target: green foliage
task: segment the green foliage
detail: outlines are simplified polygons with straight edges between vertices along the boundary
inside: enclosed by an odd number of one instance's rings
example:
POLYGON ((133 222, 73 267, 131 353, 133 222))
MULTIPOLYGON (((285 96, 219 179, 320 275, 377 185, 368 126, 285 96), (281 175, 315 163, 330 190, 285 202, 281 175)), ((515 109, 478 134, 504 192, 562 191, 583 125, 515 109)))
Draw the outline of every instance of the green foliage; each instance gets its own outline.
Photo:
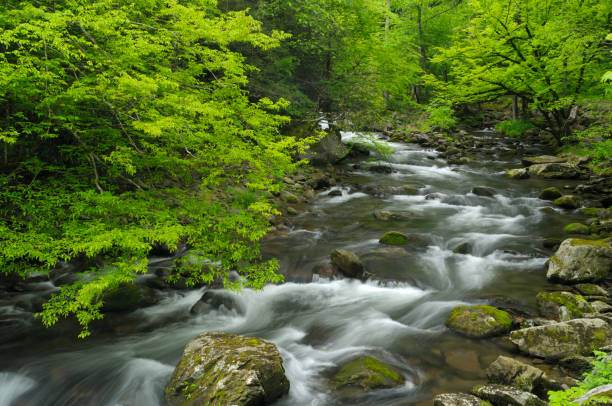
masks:
POLYGON ((499 132, 503 134, 507 135, 511 137, 518 137, 522 135, 526 132, 535 127, 530 121, 524 120, 506 120, 497 124, 495 128, 499 132))
MULTIPOLYGON (((608 354, 596 350, 595 353, 597 360, 593 362, 593 367, 591 371, 584 374, 584 379, 576 386, 564 391, 552 391, 548 392, 549 400, 551 406, 568 406, 572 404, 572 400, 581 397, 590 390, 599 386, 609 384, 612 380, 612 360, 604 361, 608 354)), ((587 403, 581 403, 582 405, 593 404, 600 404, 610 399, 601 397, 593 400, 587 403)))
POLYGON ((427 118, 425 121, 425 126, 430 129, 445 130, 449 130, 454 128, 456 124, 456 119, 454 116, 454 112, 451 106, 444 104, 438 103, 434 103, 428 107, 427 112, 427 118))
POLYGON ((133 2, 70 0, 66 1, 24 1, 0 8, 0 149, 0 270, 25 276, 31 272, 48 271, 63 261, 83 260, 92 266, 75 285, 65 286, 47 302, 41 315, 44 325, 52 325, 61 317, 76 316, 83 327, 82 337, 88 335, 87 323, 102 316, 103 292, 133 280, 136 274, 147 272, 147 255, 153 245, 164 245, 173 250, 182 242, 192 247, 192 260, 178 271, 173 278, 184 277, 188 285, 226 279, 230 270, 239 270, 245 278, 231 287, 247 286, 262 287, 265 283, 281 281, 276 260, 262 261, 257 242, 268 232, 268 218, 276 212, 266 196, 279 190, 283 175, 297 166, 290 157, 305 146, 305 141, 279 135, 278 128, 289 120, 279 113, 289 104, 264 98, 252 102, 244 89, 249 69, 242 55, 230 49, 233 43, 247 44, 261 51, 275 47, 286 35, 276 32, 264 36, 258 22, 243 12, 220 13, 213 0, 170 1, 154 0, 133 2))

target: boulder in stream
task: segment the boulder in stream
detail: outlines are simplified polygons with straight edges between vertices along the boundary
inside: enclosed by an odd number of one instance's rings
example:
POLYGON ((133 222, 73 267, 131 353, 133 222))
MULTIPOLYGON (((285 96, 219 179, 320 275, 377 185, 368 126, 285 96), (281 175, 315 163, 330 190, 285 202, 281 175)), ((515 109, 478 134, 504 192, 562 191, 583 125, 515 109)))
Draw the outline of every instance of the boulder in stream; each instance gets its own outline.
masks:
POLYGON ((592 240, 570 239, 566 239, 560 246, 556 253, 551 258, 548 265, 547 278, 552 281, 567 283, 596 282, 600 281, 607 277, 612 267, 612 247, 605 242, 592 240))
POLYGON ((539 164, 562 163, 566 163, 568 159, 555 156, 545 155, 529 157, 523 157, 521 160, 522 164, 526 167, 539 164))
POLYGON ((401 372, 394 367, 370 356, 364 356, 343 365, 338 373, 333 377, 332 382, 336 388, 351 387, 357 387, 366 392, 377 389, 387 388, 391 388, 403 385, 405 381, 404 377, 401 372))
POLYGON ((474 338, 481 338, 494 336, 504 334, 510 330, 512 322, 510 315, 506 312, 495 308, 491 306, 481 305, 463 306, 457 307, 452 310, 445 323, 448 328, 463 335, 474 338))
POLYGON ((359 278, 363 277, 365 270, 364 266, 361 260, 354 252, 340 249, 335 249, 330 255, 332 264, 340 270, 345 276, 353 278, 359 278))
POLYGON ((519 168, 521 169, 510 169, 506 171, 506 174, 509 178, 514 179, 525 179, 529 178, 529 174, 527 169, 523 168, 519 168))
POLYGON ((559 190, 559 189, 555 187, 544 188, 540 193, 539 198, 543 200, 547 200, 552 201, 559 198, 564 195, 559 190))
POLYGON ((523 391, 532 392, 536 387, 540 385, 544 375, 543 371, 535 367, 505 356, 499 356, 486 370, 487 377, 490 383, 511 386, 523 391))
POLYGON ((582 204, 582 203, 579 198, 573 195, 564 195, 554 200, 553 203, 554 205, 562 208, 571 210, 579 208, 582 204))
POLYGON ((575 179, 581 176, 580 172, 574 165, 565 163, 548 163, 544 164, 536 164, 529 167, 528 172, 531 175, 538 176, 549 179, 575 179))
POLYGON ((473 187, 472 192, 475 195, 485 197, 493 197, 497 193, 494 189, 486 187, 480 186, 477 186, 473 187))
POLYGON ((490 402, 495 406, 545 406, 548 404, 531 393, 519 390, 510 386, 491 384, 479 385, 472 389, 472 393, 482 399, 484 399, 490 402))
POLYGON ((562 321, 566 321, 575 318, 580 318, 586 313, 593 313, 593 308, 589 304, 584 297, 567 292, 540 292, 536 297, 536 301, 540 312, 543 316, 548 318, 562 321))
POLYGON ((166 406, 189 405, 202 405, 221 406, 225 405, 248 406, 257 406, 270 404, 288 392, 290 384, 286 377, 279 351, 274 344, 261 339, 219 332, 202 334, 191 341, 186 346, 181 360, 175 369, 166 388, 165 394, 166 406))
POLYGON ((589 227, 583 224, 579 223, 570 223, 564 227, 564 231, 571 234, 582 234, 586 235, 590 234, 589 227))
POLYGON ((541 326, 527 328, 514 331, 510 334, 511 341, 517 345, 521 351, 533 356, 547 359, 556 360, 574 354, 581 354, 586 355, 604 346, 612 344, 612 326, 603 320, 594 318, 590 319, 583 318, 541 326))
POLYGON ((217 310, 223 307, 228 310, 235 311, 240 314, 244 312, 243 311, 240 305, 237 301, 229 292, 222 290, 208 290, 203 295, 192 307, 189 311, 193 314, 202 314, 207 313, 212 310, 217 310))
POLYGON ((428 243, 427 239, 421 236, 413 234, 409 234, 401 232, 395 231, 389 231, 382 236, 379 241, 381 244, 392 245, 411 245, 419 247, 425 247, 428 243))
POLYGON ((486 406, 491 404, 480 399, 475 396, 463 393, 446 393, 438 395, 434 398, 433 405, 436 406, 486 406))

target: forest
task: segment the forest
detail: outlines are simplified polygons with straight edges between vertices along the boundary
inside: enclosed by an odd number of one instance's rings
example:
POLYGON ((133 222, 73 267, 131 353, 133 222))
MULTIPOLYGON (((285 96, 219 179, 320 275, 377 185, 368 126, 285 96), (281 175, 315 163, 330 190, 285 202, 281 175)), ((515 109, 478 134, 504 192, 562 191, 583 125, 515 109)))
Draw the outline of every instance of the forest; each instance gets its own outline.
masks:
MULTIPOLYGON (((456 179, 457 173, 437 168, 418 180, 424 202, 440 199, 432 182, 495 182, 491 187, 470 188, 472 196, 492 198, 507 185, 532 175, 517 188, 562 189, 554 198, 556 210, 576 210, 544 222, 571 221, 564 232, 601 245, 598 266, 611 270, 609 211, 612 173, 612 0, 228 0, 48 0, 8 1, 0 3, 0 285, 8 292, 20 292, 22 281, 51 281, 67 265, 75 269, 69 283, 58 283, 31 312, 33 322, 53 329, 65 322, 77 325, 65 335, 95 340, 97 323, 103 323, 113 298, 132 295, 139 281, 151 274, 151 258, 166 255, 172 263, 159 291, 182 285, 186 292, 213 287, 239 297, 297 281, 291 271, 303 258, 287 264, 284 252, 301 250, 302 245, 292 240, 275 251, 277 235, 295 231, 301 215, 320 198, 391 195, 390 188, 374 190, 341 179, 352 169, 385 175, 404 170, 415 162, 394 161, 394 145, 418 144, 456 165, 495 164, 505 146, 527 169, 489 167, 482 179, 456 179), (318 165, 314 156, 330 139, 345 140, 353 136, 335 161, 318 165), (504 140, 493 146, 478 137, 485 128, 504 140), (565 187, 584 192, 578 204, 567 203, 565 187), (387 162, 359 163, 360 153, 387 162), (591 225, 577 215, 590 208, 591 225), (310 185, 312 197, 294 184, 310 185), (557 183, 534 183, 538 175, 557 183), (524 162, 535 151, 543 159, 524 162), (509 169, 502 182, 495 176, 509 169), (354 134, 374 134, 361 139, 354 134)), ((454 225, 423 222, 422 237, 372 226, 372 230, 389 231, 388 245, 421 244, 431 250, 437 228, 449 244, 456 235, 444 235, 454 225)), ((355 271, 364 282, 374 266, 364 266, 343 249, 351 244, 323 239, 333 248, 330 267, 350 278, 355 271)), ((604 293, 583 295, 611 304, 606 277, 575 279, 567 284, 599 282, 604 293)), ((471 294, 453 298, 455 306, 483 298, 471 292, 483 286, 482 278, 464 285, 471 294)), ((463 216, 462 232, 496 219, 486 214, 476 217, 463 216)), ((408 221, 406 215, 387 209, 374 212, 375 219, 394 222, 408 221)), ((505 206, 501 215, 529 217, 521 200, 505 206)), ((325 224, 303 226, 308 233, 329 228, 342 216, 338 207, 325 224)), ((531 229, 518 232, 500 224, 487 231, 496 235, 537 233, 531 229)), ((581 314, 586 312, 556 296, 548 301, 581 314)), ((511 313, 513 331, 530 317, 511 313)), ((434 282, 433 291, 452 290, 453 282, 434 282)), ((374 365, 374 370, 384 370, 385 383, 398 372, 374 365)), ((600 353, 596 371, 608 370, 600 353)), ((354 217, 350 223, 369 227, 368 222, 354 217)), ((475 255, 477 242, 470 242, 472 251, 455 253, 475 255)), ((345 223, 336 233, 354 233, 345 223)), ((549 384, 549 390, 567 389, 567 385, 549 384)), ((189 401, 191 386, 179 387, 189 401)), ((294 404, 329 404, 293 399, 294 404)), ((497 405, 494 394, 479 396, 497 405)), ((407 172, 421 176, 421 164, 407 172)), ((349 362, 338 374, 351 375, 349 362)), ((538 206, 538 215, 554 217, 538 206)))

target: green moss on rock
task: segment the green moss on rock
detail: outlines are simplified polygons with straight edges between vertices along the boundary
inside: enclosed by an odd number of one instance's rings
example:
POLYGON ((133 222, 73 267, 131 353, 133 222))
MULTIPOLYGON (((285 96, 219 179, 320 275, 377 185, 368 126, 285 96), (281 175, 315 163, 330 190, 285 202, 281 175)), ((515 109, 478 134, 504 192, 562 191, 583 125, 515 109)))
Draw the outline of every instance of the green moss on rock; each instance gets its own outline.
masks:
POLYGON ((461 306, 453 309, 446 320, 446 326, 452 330, 469 337, 476 338, 488 337, 507 333, 510 329, 512 322, 510 315, 506 312, 491 306, 483 305, 478 305, 474 306, 461 306))
POLYGON ((364 356, 345 364, 333 378, 333 382, 337 389, 347 386, 358 387, 367 392, 376 389, 396 387, 404 384, 404 377, 397 369, 373 357, 364 356))
POLYGON ((553 203, 556 206, 567 209, 576 209, 580 207, 582 203, 581 202, 576 196, 570 195, 564 195, 554 200, 553 203))
POLYGON ((541 292, 537 295, 536 299, 540 312, 546 317, 557 319, 563 318, 563 312, 561 311, 561 307, 565 307, 569 312, 569 316, 572 318, 577 318, 581 317, 586 313, 591 313, 593 310, 584 297, 567 292, 541 292))
POLYGON ((381 237, 379 241, 381 244, 392 245, 406 245, 427 246, 427 241, 423 237, 416 235, 412 234, 408 234, 401 232, 395 231, 391 231, 386 233, 381 237))
POLYGON ((585 234, 585 235, 589 234, 589 227, 583 224, 579 223, 570 223, 564 227, 564 231, 575 234, 585 234))

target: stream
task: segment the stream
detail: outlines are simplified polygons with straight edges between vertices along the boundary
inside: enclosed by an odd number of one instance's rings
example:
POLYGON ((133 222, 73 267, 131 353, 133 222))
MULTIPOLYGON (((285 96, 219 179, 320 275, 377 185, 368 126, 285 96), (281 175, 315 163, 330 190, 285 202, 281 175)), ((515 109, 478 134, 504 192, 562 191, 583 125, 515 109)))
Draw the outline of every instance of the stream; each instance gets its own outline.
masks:
MULTIPOLYGON (((433 150, 378 139, 394 151, 384 160, 354 160, 344 163, 340 185, 319 193, 316 200, 291 219, 292 228, 269 236, 262 244, 266 255, 279 258, 287 283, 234 295, 244 314, 222 308, 204 315, 192 315, 189 311, 205 290, 168 290, 159 304, 137 310, 124 318, 122 329, 81 340, 75 339, 74 326, 68 322, 48 331, 41 328, 28 309, 28 304, 55 287, 49 282, 39 281, 35 289, 0 302, 0 406, 27 405, 99 405, 146 406, 163 404, 164 388, 187 342, 204 331, 223 331, 266 338, 278 345, 291 386, 289 395, 276 402, 275 406, 313 405, 394 405, 429 404, 436 393, 467 390, 484 379, 482 370, 498 356, 513 350, 503 339, 473 340, 461 337, 445 329, 444 322, 452 307, 464 304, 508 303, 527 310, 535 308, 535 295, 546 286, 545 263, 552 252, 541 247, 544 238, 562 235, 562 227, 572 216, 550 208, 551 203, 537 198, 540 189, 552 185, 535 179, 511 180, 502 174, 507 168, 520 166, 520 157, 510 145, 490 131, 473 133, 484 145, 473 164, 450 166, 433 150), (371 355, 399 368, 407 380, 403 387, 350 396, 333 391, 328 381, 342 363, 362 355, 371 355), (312 275, 313 266, 329 261, 329 253, 338 247, 356 252, 375 278, 366 282, 349 279, 329 280, 312 275), (377 240, 389 230, 422 235, 430 240, 426 247, 405 246, 403 251, 383 246, 377 240), (420 187, 418 194, 373 196, 360 191, 364 186, 391 187, 414 185, 420 187), (378 210, 409 210, 415 217, 407 220, 379 221, 372 214, 378 210), (476 196, 470 192, 475 185, 492 188, 498 193, 491 197, 476 196), (368 165, 389 165, 394 172, 387 174, 370 172, 368 165), (469 254, 453 253, 454 248, 468 242, 472 248, 469 254)), ((151 258, 151 268, 168 266, 168 258, 151 258)), ((363 135, 343 132, 343 142, 359 140, 363 135)))

